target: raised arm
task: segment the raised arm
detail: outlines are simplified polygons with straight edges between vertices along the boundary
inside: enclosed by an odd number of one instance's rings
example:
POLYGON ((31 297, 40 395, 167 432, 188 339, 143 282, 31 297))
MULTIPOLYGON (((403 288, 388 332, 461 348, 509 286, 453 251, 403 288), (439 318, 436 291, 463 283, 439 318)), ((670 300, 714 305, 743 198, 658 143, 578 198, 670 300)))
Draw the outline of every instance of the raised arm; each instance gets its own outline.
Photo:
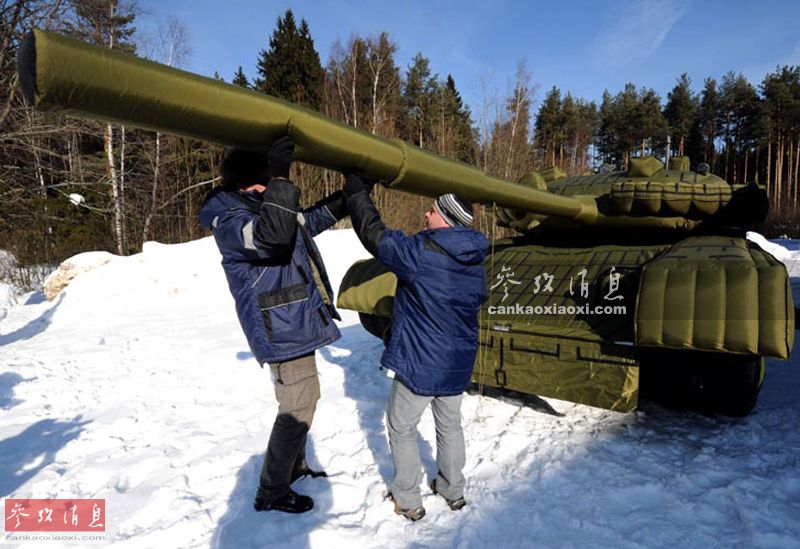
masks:
POLYGON ((377 209, 371 199, 370 194, 372 184, 364 183, 357 175, 351 174, 346 177, 344 193, 347 198, 347 206, 355 232, 366 249, 402 280, 410 280, 416 274, 420 250, 418 239, 405 235, 402 231, 389 229, 383 222, 377 209))

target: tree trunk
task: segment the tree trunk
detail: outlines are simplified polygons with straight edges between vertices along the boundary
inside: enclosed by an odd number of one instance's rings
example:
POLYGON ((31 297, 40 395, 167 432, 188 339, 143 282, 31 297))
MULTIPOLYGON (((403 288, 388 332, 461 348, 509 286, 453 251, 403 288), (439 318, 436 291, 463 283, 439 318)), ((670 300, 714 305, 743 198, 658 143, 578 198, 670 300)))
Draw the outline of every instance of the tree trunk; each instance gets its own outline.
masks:
POLYGON ((787 199, 791 205, 791 203, 793 198, 792 193, 792 183, 794 175, 793 171, 794 167, 793 163, 794 157, 794 152, 793 141, 791 138, 788 140, 787 153, 787 178, 786 182, 787 192, 787 199))
POLYGON ((746 150, 745 151, 744 166, 743 175, 743 182, 745 183, 747 182, 748 172, 749 149, 748 149, 746 150))
POLYGON ((512 124, 511 135, 509 141, 509 145, 504 173, 504 178, 508 179, 514 150, 514 143, 519 117, 519 113, 522 103, 522 94, 517 92, 517 99, 514 112, 514 119, 512 124))
POLYGON ((775 181, 776 203, 776 210, 779 211, 782 203, 782 182, 783 160, 784 150, 783 137, 782 133, 779 133, 776 155, 775 181))
POLYGON ((115 217, 115 238, 117 246, 117 254, 124 255, 122 231, 122 211, 119 184, 113 151, 113 129, 110 123, 108 124, 104 133, 104 146, 106 154, 108 166, 108 172, 111 183, 112 191, 112 199, 114 207, 115 217))
POLYGON ((146 216, 142 232, 141 243, 143 247, 149 235, 149 228, 156 209, 156 201, 160 171, 160 149, 161 135, 158 131, 156 134, 156 151, 153 182, 151 196, 151 201, 149 213, 146 216))
MULTIPOLYGON (((356 61, 358 56, 354 54, 352 57, 352 63, 353 67, 352 72, 351 95, 352 114, 353 126, 354 127, 358 128, 357 96, 357 63, 356 61)), ((356 48, 358 47, 356 44, 356 48)))
MULTIPOLYGON (((112 196, 115 214, 115 238, 117 246, 117 253, 124 256, 124 239, 122 225, 123 221, 122 198, 115 162, 113 151, 113 129, 111 124, 107 124, 104 136, 104 146, 107 158, 109 176, 112 188, 112 196)), ((112 24, 109 33, 109 49, 113 49, 114 45, 114 29, 112 24)), ((109 2, 110 20, 113 21, 115 14, 115 2, 109 2)))
POLYGON ((770 131, 768 135, 768 148, 767 152, 766 175, 766 181, 768 193, 773 204, 773 208, 775 207, 774 196, 774 186, 771 181, 772 171, 772 132, 770 131))
POLYGON ((759 174, 760 166, 760 158, 761 146, 756 145, 756 150, 755 167, 754 176, 754 180, 757 185, 760 180, 759 174))
POLYGON ((798 188, 797 189, 798 177, 800 174, 800 136, 797 136, 795 141, 794 158, 794 200, 792 200, 792 212, 796 212, 797 208, 798 188))

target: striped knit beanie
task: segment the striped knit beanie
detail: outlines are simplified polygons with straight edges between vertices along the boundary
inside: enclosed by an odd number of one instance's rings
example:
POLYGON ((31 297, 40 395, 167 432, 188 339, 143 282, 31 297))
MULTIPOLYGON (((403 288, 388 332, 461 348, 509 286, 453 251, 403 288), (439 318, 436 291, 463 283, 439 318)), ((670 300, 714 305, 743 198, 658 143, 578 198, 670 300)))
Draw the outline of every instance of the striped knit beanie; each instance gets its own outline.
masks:
POLYGON ((459 226, 471 226, 473 221, 473 208, 471 203, 463 199, 452 193, 448 193, 437 198, 434 204, 437 211, 442 217, 451 227, 459 226))

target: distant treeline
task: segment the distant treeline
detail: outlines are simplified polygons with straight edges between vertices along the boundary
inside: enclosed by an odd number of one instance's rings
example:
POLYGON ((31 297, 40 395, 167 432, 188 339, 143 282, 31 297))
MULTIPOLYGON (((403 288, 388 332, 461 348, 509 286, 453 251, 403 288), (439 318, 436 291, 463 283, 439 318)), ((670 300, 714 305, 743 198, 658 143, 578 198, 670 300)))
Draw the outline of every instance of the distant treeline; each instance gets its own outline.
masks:
MULTIPOLYGON (((397 47, 386 32, 336 43, 323 66, 306 22, 288 10, 278 21, 265 48, 257 53, 257 75, 246 75, 241 67, 230 78, 231 83, 302 104, 350 125, 386 137, 397 137, 443 155, 476 165, 488 173, 513 180, 531 171, 555 165, 574 175, 606 162, 624 168, 632 155, 663 154, 670 135, 673 155, 690 155, 693 165, 706 161, 715 173, 733 183, 755 181, 769 187, 773 209, 770 230, 798 235, 796 203, 800 170, 800 67, 778 67, 756 87, 739 74, 727 73, 719 83, 710 77, 699 94, 692 90, 689 78, 682 74, 664 102, 655 91, 629 84, 616 95, 606 92, 599 105, 553 87, 543 96, 534 120, 532 112, 536 91, 525 65, 520 63, 512 87, 505 97, 493 96, 494 83, 485 77, 479 84, 483 91, 474 114, 464 102, 452 77, 432 73, 429 59, 419 52, 405 69, 395 63, 397 47)), ((110 0, 23 0, 0 5, 0 249, 8 249, 24 263, 55 263, 83 250, 103 249, 122 254, 139 251, 144 241, 181 242, 205 235, 194 217, 199 204, 216 179, 223 149, 213 144, 103 123, 77 120, 33 111, 21 102, 14 58, 24 32, 33 27, 45 28, 110 48, 125 50, 173 66, 182 66, 191 54, 188 33, 179 20, 164 21, 157 36, 148 43, 135 32, 137 4, 110 0)), ((411 231, 420 229, 427 199, 378 188, 375 197, 389 224, 411 231)), ((292 177, 303 190, 303 200, 309 204, 339 187, 341 175, 305 165, 296 165, 292 177)), ((479 227, 490 235, 497 234, 489 208, 478 210, 479 227)))

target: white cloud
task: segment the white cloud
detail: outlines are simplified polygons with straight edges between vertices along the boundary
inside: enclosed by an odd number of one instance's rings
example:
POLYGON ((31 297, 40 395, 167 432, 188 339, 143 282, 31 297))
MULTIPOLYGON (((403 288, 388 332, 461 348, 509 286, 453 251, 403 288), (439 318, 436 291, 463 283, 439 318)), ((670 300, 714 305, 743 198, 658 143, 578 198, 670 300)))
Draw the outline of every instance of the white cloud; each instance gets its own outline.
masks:
POLYGON ((592 56, 596 63, 603 66, 622 66, 645 61, 659 48, 675 24, 686 14, 687 10, 682 1, 670 0, 659 1, 655 0, 634 0, 627 9, 618 14, 618 23, 601 31, 591 44, 592 56))

